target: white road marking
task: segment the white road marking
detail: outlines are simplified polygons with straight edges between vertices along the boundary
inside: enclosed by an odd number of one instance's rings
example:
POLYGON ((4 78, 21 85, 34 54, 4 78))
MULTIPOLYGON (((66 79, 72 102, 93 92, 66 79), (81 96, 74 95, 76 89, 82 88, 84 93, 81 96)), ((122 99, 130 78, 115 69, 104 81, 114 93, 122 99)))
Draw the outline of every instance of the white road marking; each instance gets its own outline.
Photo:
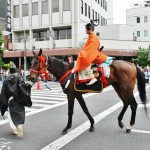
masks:
POLYGON ((52 97, 45 97, 35 96, 31 96, 31 99, 34 99, 32 98, 36 99, 40 99, 53 100, 63 100, 61 101, 68 100, 66 98, 62 98, 52 97))
POLYGON ((32 102, 45 103, 53 104, 57 104, 61 102, 56 101, 52 101, 40 100, 32 100, 32 102))
MULTIPOLYGON (((40 150, 57 150, 61 148, 67 144, 80 135, 88 129, 89 129, 90 125, 89 121, 86 121, 86 122, 82 124, 76 128, 60 138, 51 143, 42 149, 40 150)), ((120 102, 118 103, 106 110, 102 112, 96 116, 94 117, 95 123, 97 123, 103 119, 107 116, 109 115, 122 106, 122 102, 120 102)), ((139 92, 136 92, 134 95, 135 97, 139 95, 139 92)), ((146 87, 146 89, 150 87, 150 85, 146 87)))
POLYGON ((133 129, 132 128, 132 132, 142 133, 146 134, 150 134, 150 131, 139 130, 133 129))

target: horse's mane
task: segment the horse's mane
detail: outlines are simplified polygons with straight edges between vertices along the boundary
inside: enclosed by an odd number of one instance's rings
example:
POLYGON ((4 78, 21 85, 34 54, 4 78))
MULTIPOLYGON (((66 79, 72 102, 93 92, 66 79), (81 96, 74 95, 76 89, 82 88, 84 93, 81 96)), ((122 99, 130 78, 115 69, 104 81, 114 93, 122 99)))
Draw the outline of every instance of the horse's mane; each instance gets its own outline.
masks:
MULTIPOLYGON (((61 73, 65 73, 66 71, 65 66, 68 66, 66 65, 70 66, 69 65, 69 64, 61 60, 54 57, 49 57, 51 62, 52 62, 55 67, 58 67, 59 65, 59 69, 63 72, 61 73)), ((69 68, 69 67, 68 67, 68 68, 69 68)))

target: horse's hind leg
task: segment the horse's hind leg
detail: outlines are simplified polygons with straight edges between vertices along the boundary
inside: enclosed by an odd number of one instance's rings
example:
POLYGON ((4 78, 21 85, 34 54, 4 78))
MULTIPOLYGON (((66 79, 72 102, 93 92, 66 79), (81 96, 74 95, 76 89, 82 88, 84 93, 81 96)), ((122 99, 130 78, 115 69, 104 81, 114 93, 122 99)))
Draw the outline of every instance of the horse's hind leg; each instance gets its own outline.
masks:
POLYGON ((72 125, 72 118, 73 114, 74 104, 75 96, 74 96, 71 94, 67 94, 68 102, 68 122, 66 127, 62 132, 62 134, 66 134, 68 129, 70 129, 72 125))
POLYGON ((137 103, 135 99, 133 93, 132 96, 132 101, 130 102, 131 112, 132 112, 131 116, 130 125, 126 128, 126 132, 131 132, 132 127, 135 123, 136 112, 137 108, 137 103))
POLYGON ((122 121, 124 115, 129 105, 130 104, 128 104, 124 102, 123 101, 124 106, 123 104, 123 108, 118 117, 118 123, 120 128, 123 128, 124 126, 123 122, 122 121))
POLYGON ((91 125, 89 131, 92 132, 94 131, 94 120, 90 114, 84 100, 81 94, 77 94, 76 97, 76 98, 81 106, 85 114, 86 114, 90 121, 91 125))

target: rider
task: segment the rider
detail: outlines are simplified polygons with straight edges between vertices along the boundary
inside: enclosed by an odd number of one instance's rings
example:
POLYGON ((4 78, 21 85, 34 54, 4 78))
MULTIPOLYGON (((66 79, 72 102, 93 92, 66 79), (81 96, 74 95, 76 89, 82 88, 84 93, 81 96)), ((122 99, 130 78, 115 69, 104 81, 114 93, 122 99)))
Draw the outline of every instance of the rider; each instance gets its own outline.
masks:
POLYGON ((89 36, 88 40, 87 41, 82 48, 79 53, 78 56, 74 72, 77 73, 78 71, 79 79, 82 82, 88 82, 88 81, 90 82, 86 84, 89 85, 90 85, 96 82, 97 80, 94 76, 93 72, 91 68, 91 64, 100 64, 104 62, 107 58, 107 56, 101 52, 99 51, 100 43, 100 42, 97 36, 95 35, 94 30, 94 23, 92 19, 85 27, 86 28, 86 32, 89 36))

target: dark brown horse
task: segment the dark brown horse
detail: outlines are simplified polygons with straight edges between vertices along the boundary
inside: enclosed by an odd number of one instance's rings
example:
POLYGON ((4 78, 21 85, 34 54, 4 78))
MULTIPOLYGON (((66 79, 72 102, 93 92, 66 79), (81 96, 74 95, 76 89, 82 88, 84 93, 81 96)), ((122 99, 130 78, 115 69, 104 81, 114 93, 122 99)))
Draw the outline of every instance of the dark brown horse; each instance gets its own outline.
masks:
MULTIPOLYGON (((135 124, 136 111, 137 107, 137 103, 133 94, 133 91, 136 83, 136 79, 139 83, 137 84, 141 101, 145 106, 145 111, 146 109, 146 95, 145 82, 144 77, 139 67, 137 67, 134 65, 130 63, 120 60, 114 60, 110 66, 110 76, 108 80, 109 85, 112 85, 115 90, 118 94, 122 101, 124 105, 122 110, 118 117, 118 123, 120 128, 123 128, 124 125, 122 121, 124 114, 130 104, 132 114, 131 115, 131 119, 130 124, 128 128, 126 128, 126 131, 130 132, 131 131, 131 127, 135 124)), ((41 49, 38 55, 33 52, 34 56, 33 60, 32 60, 30 76, 32 82, 37 82, 38 72, 40 68, 39 56, 41 56, 45 57, 45 61, 47 61, 48 65, 48 70, 59 80, 70 68, 69 69, 69 64, 52 57, 47 57, 44 55, 42 55, 42 51, 41 49)), ((90 114, 84 100, 82 95, 83 93, 78 92, 74 90, 74 79, 72 79, 66 91, 64 92, 67 94, 68 102, 68 122, 66 127, 63 131, 63 133, 67 133, 67 130, 71 128, 72 124, 72 118, 75 98, 77 99, 82 108, 84 112, 87 116, 90 121, 91 125, 89 131, 93 131, 94 129, 94 120, 92 116, 90 114)), ((68 79, 68 75, 61 83, 61 87, 64 89, 65 86, 68 79)), ((42 66, 44 68, 46 68, 46 63, 44 62, 42 66)))

